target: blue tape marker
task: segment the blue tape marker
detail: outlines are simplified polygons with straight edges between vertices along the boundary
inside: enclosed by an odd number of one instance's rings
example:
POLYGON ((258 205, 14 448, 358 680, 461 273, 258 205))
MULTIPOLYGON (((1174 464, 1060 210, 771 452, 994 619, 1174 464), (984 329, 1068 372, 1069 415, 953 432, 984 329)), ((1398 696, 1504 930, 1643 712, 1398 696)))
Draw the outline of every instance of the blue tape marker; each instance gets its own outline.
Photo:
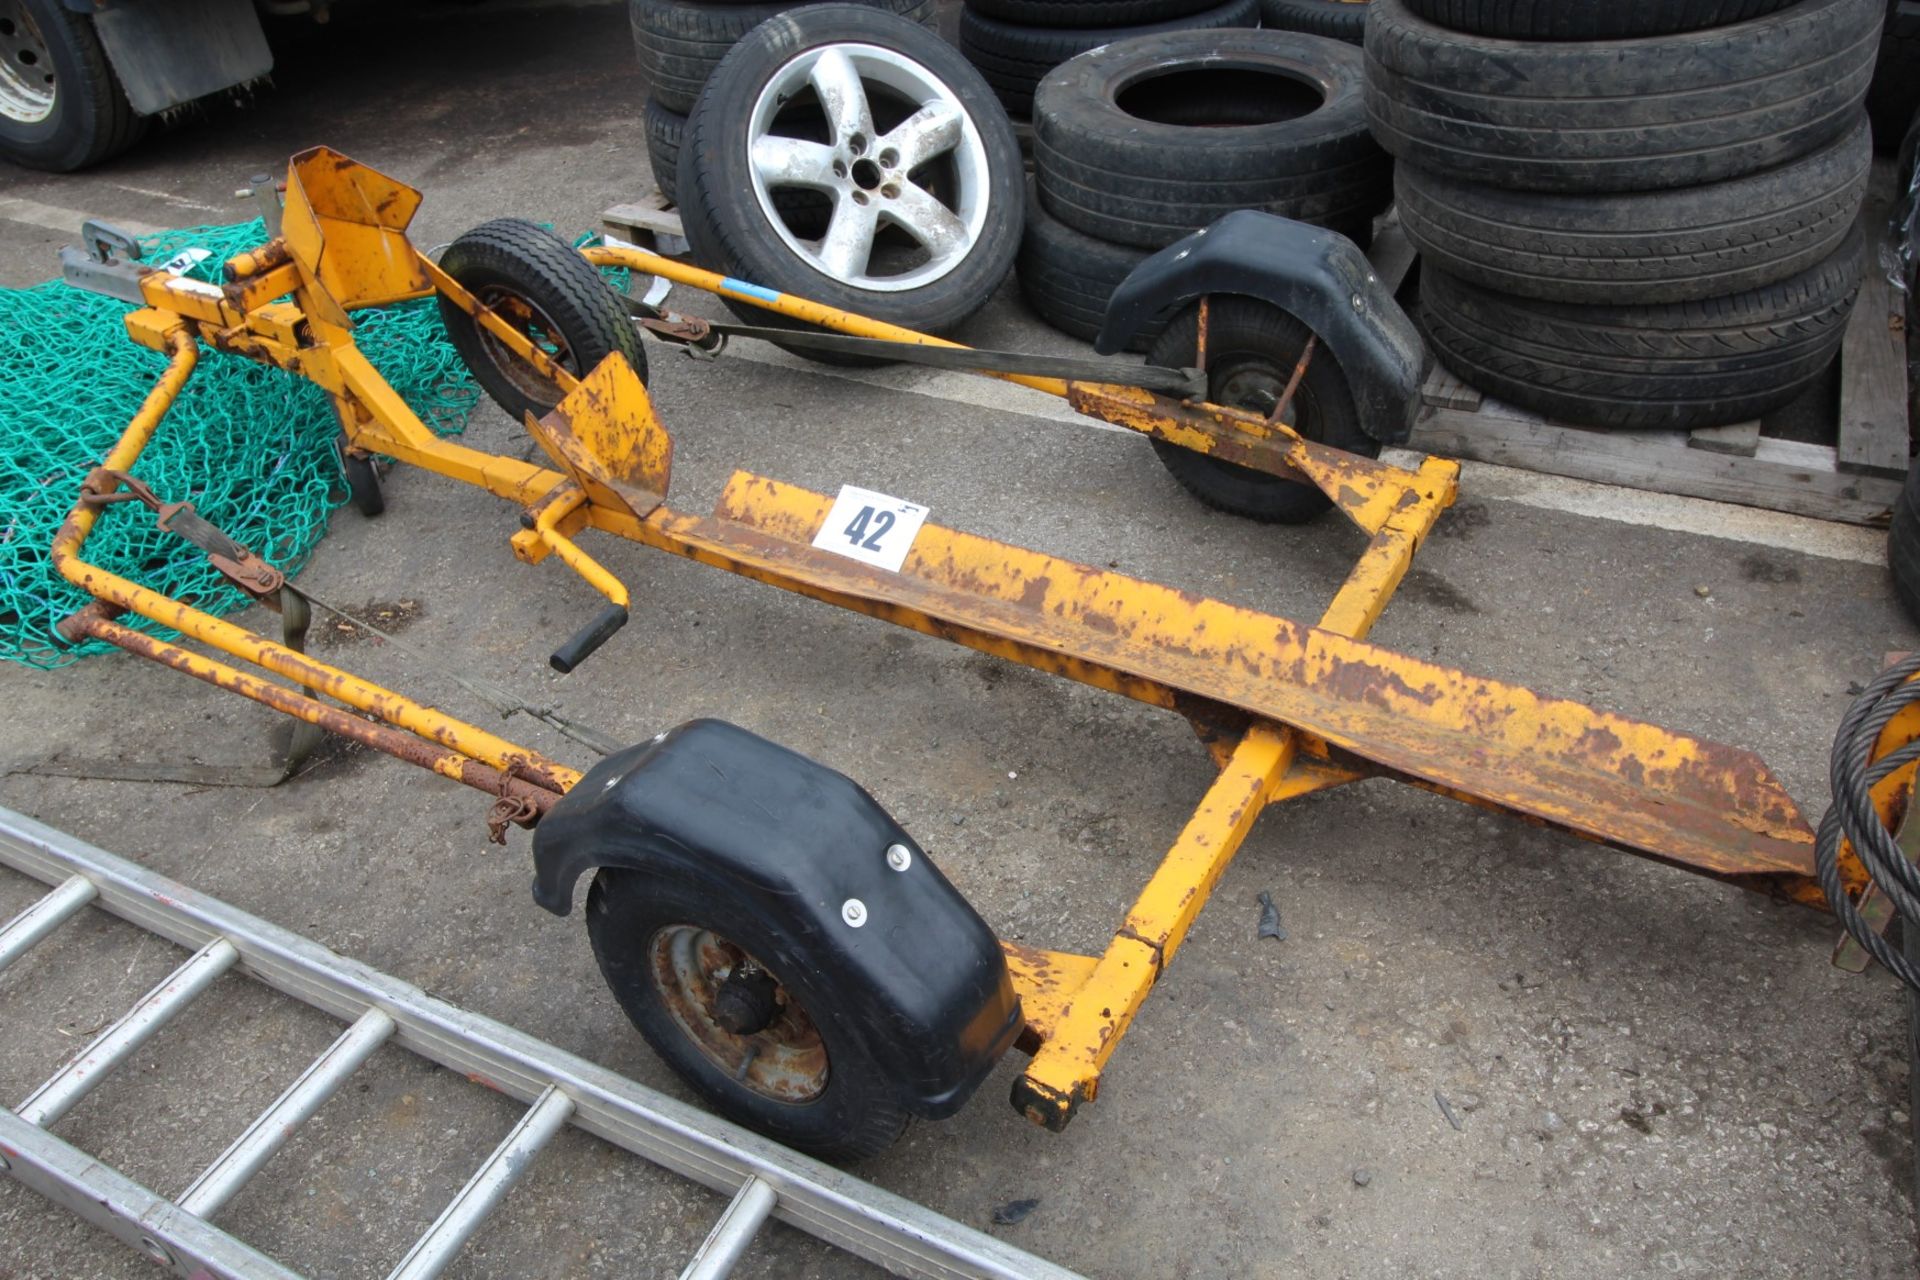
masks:
POLYGON ((729 277, 722 280, 722 288, 730 292, 768 302, 776 302, 783 296, 776 291, 733 278, 729 277))

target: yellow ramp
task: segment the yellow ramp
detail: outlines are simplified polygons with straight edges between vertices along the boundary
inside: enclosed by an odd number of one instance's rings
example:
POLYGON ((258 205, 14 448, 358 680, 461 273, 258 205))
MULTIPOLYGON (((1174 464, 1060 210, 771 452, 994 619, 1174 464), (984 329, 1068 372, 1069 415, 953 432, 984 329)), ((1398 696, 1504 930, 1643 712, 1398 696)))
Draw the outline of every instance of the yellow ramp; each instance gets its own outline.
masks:
POLYGON ((1151 686, 1222 703, 1302 730, 1381 768, 1620 847, 1718 875, 1811 875, 1812 832, 1783 786, 1753 753, 1465 673, 1313 627, 937 526, 924 527, 899 574, 885 572, 809 546, 832 501, 826 497, 751 474, 735 474, 712 517, 664 516, 670 533, 698 559, 989 652, 1018 653, 1038 666, 1166 704, 1151 686))

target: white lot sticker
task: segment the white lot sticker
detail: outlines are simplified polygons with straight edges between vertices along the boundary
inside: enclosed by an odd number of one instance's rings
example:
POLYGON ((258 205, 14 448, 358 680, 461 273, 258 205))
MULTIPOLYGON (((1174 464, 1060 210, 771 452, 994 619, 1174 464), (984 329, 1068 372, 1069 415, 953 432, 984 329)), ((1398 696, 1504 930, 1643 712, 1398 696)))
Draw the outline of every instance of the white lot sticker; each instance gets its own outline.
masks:
POLYGON ((844 485, 819 532, 811 545, 897 573, 930 511, 926 507, 855 486, 844 485))
POLYGON ((160 268, 177 277, 182 275, 211 256, 210 250, 198 247, 191 247, 180 252, 162 264, 160 268))

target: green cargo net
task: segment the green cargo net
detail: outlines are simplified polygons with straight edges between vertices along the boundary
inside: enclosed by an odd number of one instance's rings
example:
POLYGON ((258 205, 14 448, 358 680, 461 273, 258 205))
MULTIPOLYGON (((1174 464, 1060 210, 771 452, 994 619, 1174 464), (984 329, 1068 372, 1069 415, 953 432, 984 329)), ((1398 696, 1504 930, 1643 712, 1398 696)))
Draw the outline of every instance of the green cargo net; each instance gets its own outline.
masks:
MULTIPOLYGON (((91 600, 53 571, 47 552, 89 472, 110 450, 166 365, 165 357, 131 343, 121 321, 129 305, 53 281, 23 290, 0 289, 0 658, 48 669, 111 646, 67 647, 55 637, 55 625, 91 600)), ((201 361, 133 471, 165 501, 190 501, 202 516, 285 572, 297 572, 322 536, 330 511, 346 499, 333 444, 339 428, 327 398, 317 385, 274 368, 203 349, 201 361)), ((431 428, 445 436, 463 431, 480 395, 443 330, 434 300, 425 299, 356 314, 356 341, 363 352, 431 428)), ((191 544, 156 528, 151 513, 134 503, 105 508, 84 550, 87 561, 214 614, 227 614, 250 603, 191 544)), ((226 258, 268 239, 258 218, 250 223, 181 229, 141 241, 145 260, 214 283, 226 258)), ((158 636, 173 633, 129 614, 126 621, 158 636)))

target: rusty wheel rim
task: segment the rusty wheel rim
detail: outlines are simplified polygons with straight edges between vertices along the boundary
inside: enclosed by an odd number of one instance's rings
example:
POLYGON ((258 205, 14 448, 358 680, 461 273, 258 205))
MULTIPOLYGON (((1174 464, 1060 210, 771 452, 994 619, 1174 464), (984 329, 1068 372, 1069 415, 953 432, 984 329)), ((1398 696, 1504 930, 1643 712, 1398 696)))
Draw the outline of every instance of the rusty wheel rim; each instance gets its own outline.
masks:
MULTIPOLYGON (((575 357, 567 341, 544 311, 524 296, 500 286, 488 286, 476 292, 475 299, 518 331, 559 366, 578 377, 580 373, 575 357)), ((562 393, 558 385, 517 354, 483 325, 478 330, 481 349, 494 369, 517 391, 528 399, 543 404, 557 403, 562 393)))
POLYGON ((736 1034, 723 1028, 715 1018, 715 997, 736 966, 746 963, 763 968, 744 949, 719 934, 692 924, 675 924, 657 930, 650 944, 651 970, 664 1007, 681 1030, 711 1063, 741 1086, 771 1100, 796 1105, 814 1101, 825 1091, 830 1070, 825 1045, 814 1023, 783 985, 776 990, 777 1013, 765 1028, 748 1036, 736 1034))

